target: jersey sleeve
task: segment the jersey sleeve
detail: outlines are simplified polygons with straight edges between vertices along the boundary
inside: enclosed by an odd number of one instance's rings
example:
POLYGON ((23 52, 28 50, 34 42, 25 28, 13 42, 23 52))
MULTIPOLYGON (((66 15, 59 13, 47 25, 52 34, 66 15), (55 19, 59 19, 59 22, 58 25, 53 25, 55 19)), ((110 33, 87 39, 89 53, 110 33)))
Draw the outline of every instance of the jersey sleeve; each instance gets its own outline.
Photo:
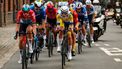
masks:
POLYGON ((83 8, 83 13, 82 11, 84 18, 84 20, 87 21, 88 17, 87 11, 85 5, 83 8))
POLYGON ((46 10, 43 8, 41 8, 42 14, 42 18, 45 19, 46 17, 46 10))
POLYGON ((18 11, 16 18, 16 23, 20 23, 21 15, 22 12, 20 11, 18 11))
POLYGON ((36 19, 34 11, 31 10, 31 19, 33 23, 36 23, 36 19))
POLYGON ((95 9, 93 5, 92 4, 91 10, 89 11, 91 11, 89 15, 91 15, 95 13, 95 9))
POLYGON ((57 17, 57 24, 59 24, 62 28, 64 25, 62 19, 60 16, 60 14, 57 14, 56 19, 57 17))
POLYGON ((72 24, 73 22, 73 16, 74 15, 70 14, 69 19, 72 24))
POLYGON ((78 13, 77 15, 76 11, 74 11, 74 21, 77 25, 78 21, 78 13))

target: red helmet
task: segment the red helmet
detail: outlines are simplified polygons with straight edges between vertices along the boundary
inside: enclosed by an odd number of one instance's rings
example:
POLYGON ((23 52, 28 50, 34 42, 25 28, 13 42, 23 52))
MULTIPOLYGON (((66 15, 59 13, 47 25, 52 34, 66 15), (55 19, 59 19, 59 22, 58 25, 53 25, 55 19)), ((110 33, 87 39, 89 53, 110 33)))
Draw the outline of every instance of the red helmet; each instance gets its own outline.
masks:
POLYGON ((51 10, 52 9, 54 8, 54 5, 50 3, 47 4, 47 9, 51 10))

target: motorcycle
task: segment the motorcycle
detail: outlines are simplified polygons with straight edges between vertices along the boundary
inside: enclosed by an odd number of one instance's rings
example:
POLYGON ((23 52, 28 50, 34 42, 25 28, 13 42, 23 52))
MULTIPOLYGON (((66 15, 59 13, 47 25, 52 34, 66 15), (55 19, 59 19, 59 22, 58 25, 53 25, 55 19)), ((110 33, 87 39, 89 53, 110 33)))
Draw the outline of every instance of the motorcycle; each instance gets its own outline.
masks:
POLYGON ((94 41, 97 41, 100 36, 103 35, 106 30, 107 23, 107 19, 105 15, 105 8, 101 6, 101 3, 99 2, 95 2, 93 3, 95 10, 95 16, 96 14, 93 25, 94 35, 93 37, 94 41))
POLYGON ((100 36, 103 35, 106 30, 107 22, 104 14, 101 14, 104 12, 97 14, 97 15, 94 21, 93 27, 94 33, 94 38, 93 36, 95 42, 96 41, 97 41, 100 36))
POLYGON ((121 22, 121 14, 120 16, 121 12, 121 8, 117 8, 115 9, 116 13, 115 15, 116 25, 119 25, 121 22))

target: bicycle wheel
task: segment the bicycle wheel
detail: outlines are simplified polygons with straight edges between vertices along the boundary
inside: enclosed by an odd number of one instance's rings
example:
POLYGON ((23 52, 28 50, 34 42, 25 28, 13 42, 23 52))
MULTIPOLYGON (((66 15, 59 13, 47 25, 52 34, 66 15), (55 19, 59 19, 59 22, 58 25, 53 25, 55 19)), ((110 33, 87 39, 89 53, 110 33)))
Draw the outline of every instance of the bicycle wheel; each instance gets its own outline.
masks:
POLYGON ((50 30, 49 32, 48 43, 48 55, 50 58, 53 54, 53 34, 50 30))
POLYGON ((65 63, 65 54, 62 54, 62 69, 64 69, 65 63))
POLYGON ((26 50, 26 48, 24 48, 22 54, 22 69, 27 69, 28 61, 26 50))
POLYGON ((87 29, 87 41, 90 48, 91 46, 91 40, 90 33, 90 29, 87 29))
POLYGON ((36 40, 34 44, 35 44, 35 60, 38 61, 40 52, 39 47, 40 44, 39 43, 37 47, 37 45, 36 40))
POLYGON ((81 54, 82 50, 82 39, 80 31, 78 34, 78 54, 81 54))
POLYGON ((64 69, 65 61, 65 54, 64 43, 64 39, 63 42, 62 46, 61 51, 62 63, 62 69, 64 69))
POLYGON ((35 58, 35 59, 37 62, 39 58, 39 54, 40 54, 36 49, 35 58))

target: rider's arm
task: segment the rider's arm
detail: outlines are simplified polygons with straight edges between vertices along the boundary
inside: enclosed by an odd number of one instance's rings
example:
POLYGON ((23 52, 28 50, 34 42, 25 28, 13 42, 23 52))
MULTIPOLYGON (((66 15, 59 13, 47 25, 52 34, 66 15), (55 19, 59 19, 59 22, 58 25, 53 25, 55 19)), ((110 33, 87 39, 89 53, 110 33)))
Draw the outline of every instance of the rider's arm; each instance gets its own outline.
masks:
POLYGON ((36 19, 34 11, 31 11, 31 18, 33 25, 32 24, 33 28, 33 32, 35 36, 36 34, 36 19))
POLYGON ((78 25, 78 13, 77 15, 76 11, 74 11, 74 18, 75 18, 74 22, 76 23, 75 26, 76 27, 78 27, 79 23, 78 25))
POLYGON ((20 11, 17 13, 16 20, 16 32, 19 32, 20 23, 21 15, 22 11, 20 11))
POLYGON ((71 13, 69 17, 70 23, 73 23, 73 15, 71 13))
POLYGON ((85 7, 82 7, 83 10, 82 13, 84 17, 84 21, 88 21, 88 16, 87 11, 85 7))
POLYGON ((44 24, 45 26, 46 20, 46 12, 44 8, 42 11, 42 16, 43 22, 42 23, 45 28, 44 24))
POLYGON ((91 5, 90 14, 88 15, 92 15, 93 14, 94 16, 95 10, 95 9, 93 5, 91 5))
POLYGON ((61 22, 61 19, 59 14, 58 13, 56 17, 57 21, 57 26, 60 26, 61 22))

